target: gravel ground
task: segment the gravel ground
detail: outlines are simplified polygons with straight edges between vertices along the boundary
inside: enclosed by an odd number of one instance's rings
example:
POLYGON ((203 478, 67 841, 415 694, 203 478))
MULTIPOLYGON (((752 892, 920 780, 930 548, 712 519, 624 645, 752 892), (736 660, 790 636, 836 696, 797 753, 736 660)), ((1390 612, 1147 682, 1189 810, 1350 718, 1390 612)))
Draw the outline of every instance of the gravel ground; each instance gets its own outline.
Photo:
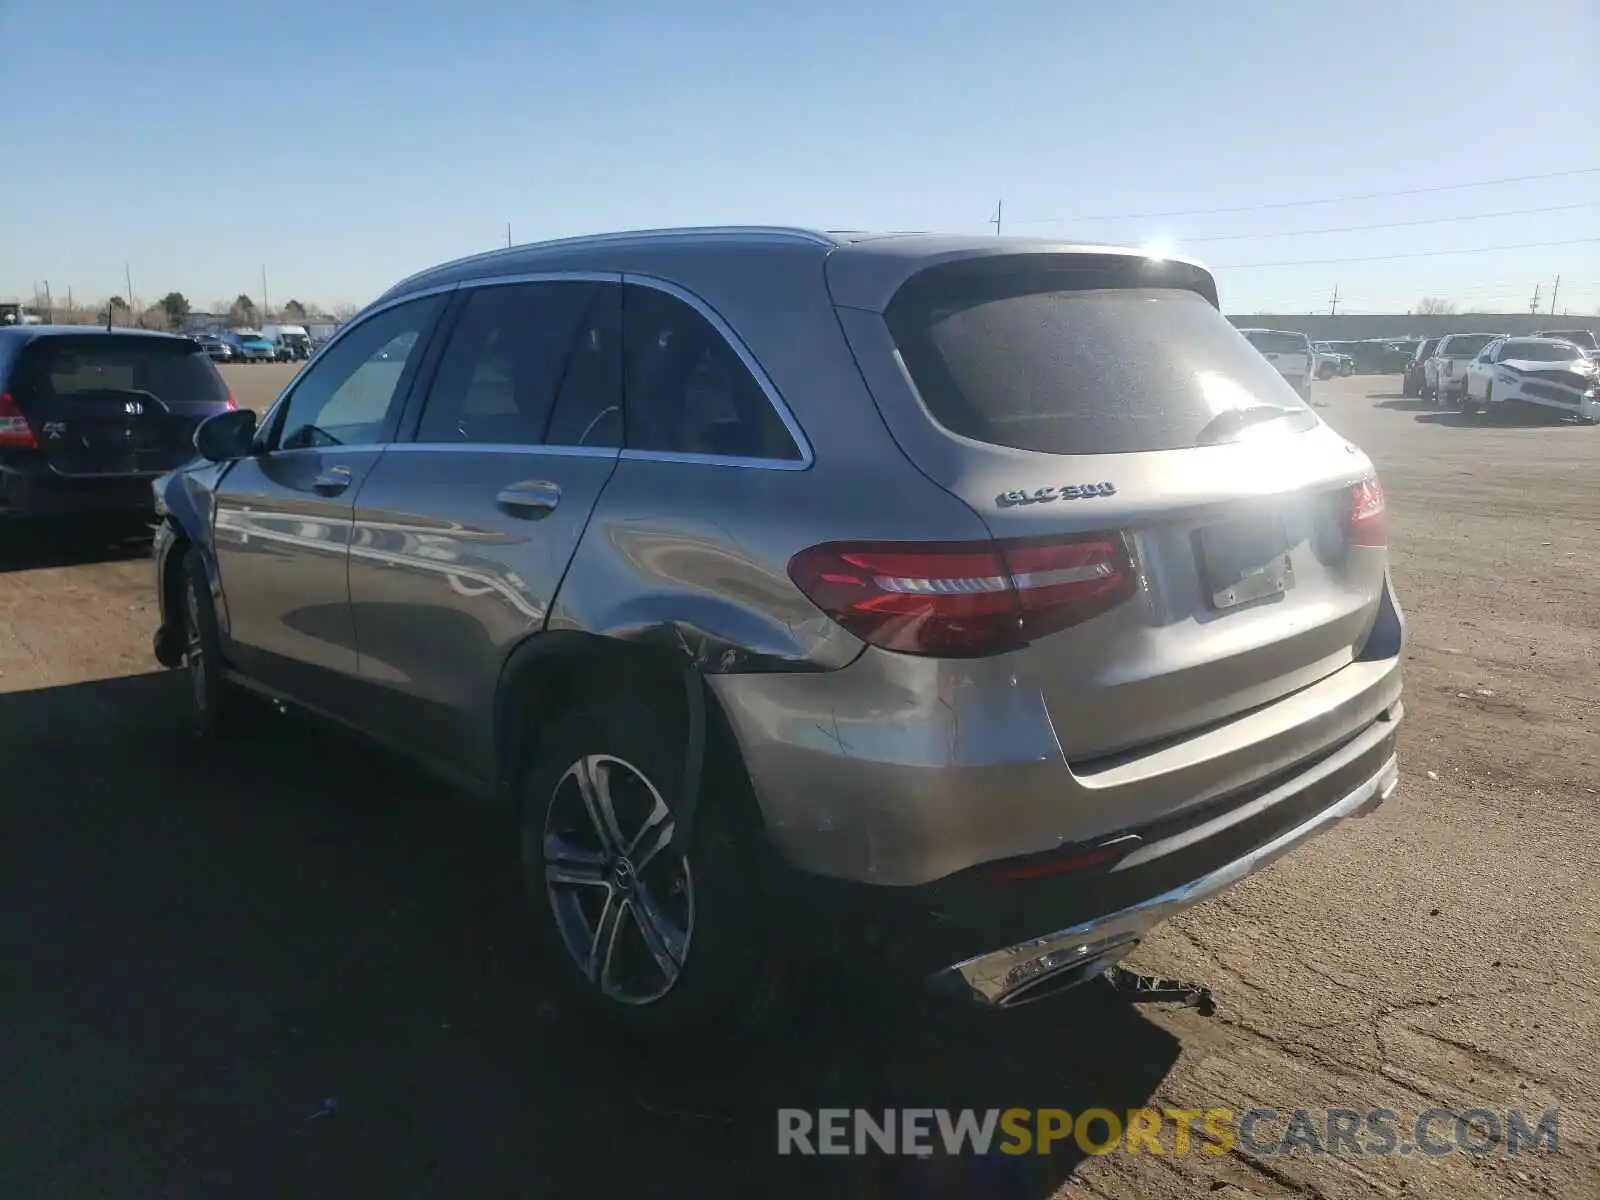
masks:
MULTIPOLYGON (((1390 497, 1392 557, 1410 628, 1402 788, 1374 816, 1347 825, 1162 930, 1136 954, 1139 969, 1209 983, 1219 1011, 1124 1005, 1098 987, 993 1020, 848 994, 839 975, 809 986, 789 1036, 739 1056, 698 1060, 617 1049, 557 1006, 530 966, 500 827, 490 815, 457 807, 414 771, 288 721, 267 721, 240 752, 212 755, 187 735, 180 679, 153 671, 150 565, 140 530, 0 537, 0 905, 0 1030, 0 1196, 566 1195, 1111 1196, 1600 1196, 1600 900, 1595 883, 1600 856, 1600 430, 1542 421, 1485 425, 1400 400, 1392 379, 1357 378, 1322 385, 1326 417, 1377 459, 1390 497), (1392 1108, 1408 1120, 1427 1108, 1561 1108, 1558 1156, 1077 1155, 1007 1160, 1004 1180, 965 1160, 795 1160, 773 1155, 775 1108, 888 1104, 957 1107, 1392 1108)), ((240 402, 262 408, 292 372, 282 366, 228 369, 240 402)))

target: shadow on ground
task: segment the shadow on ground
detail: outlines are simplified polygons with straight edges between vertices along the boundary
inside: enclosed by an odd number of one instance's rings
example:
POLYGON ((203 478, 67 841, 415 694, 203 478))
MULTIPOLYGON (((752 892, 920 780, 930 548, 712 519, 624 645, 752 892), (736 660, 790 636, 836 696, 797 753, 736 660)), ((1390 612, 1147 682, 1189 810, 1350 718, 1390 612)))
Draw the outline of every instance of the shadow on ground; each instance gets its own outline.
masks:
POLYGON ((1145 1102, 1173 1064, 1177 1043, 1107 992, 1094 989, 995 1018, 851 991, 846 970, 796 996, 786 1030, 738 1054, 621 1047, 554 1002, 527 946, 503 817, 460 804, 403 764, 268 714, 240 745, 213 752, 189 735, 178 676, 145 676, 0 696, 0 752, 6 765, 0 958, 7 966, 0 1011, 8 1083, 0 1093, 0 1193, 9 1196, 619 1195, 1046 1198, 1076 1165, 1072 1154, 991 1159, 779 1158, 775 1152, 778 1107, 1135 1107, 1145 1102))
POLYGON ((0 517, 0 574, 12 572, 136 559, 150 555, 152 540, 152 520, 116 517, 54 521, 10 521, 0 517))
POLYGON ((1395 398, 1379 402, 1378 407, 1417 414, 1415 418, 1418 423, 1440 425, 1453 428, 1497 428, 1546 426, 1561 423, 1564 419, 1563 414, 1553 410, 1530 405, 1498 406, 1489 412, 1469 414, 1419 399, 1395 398))

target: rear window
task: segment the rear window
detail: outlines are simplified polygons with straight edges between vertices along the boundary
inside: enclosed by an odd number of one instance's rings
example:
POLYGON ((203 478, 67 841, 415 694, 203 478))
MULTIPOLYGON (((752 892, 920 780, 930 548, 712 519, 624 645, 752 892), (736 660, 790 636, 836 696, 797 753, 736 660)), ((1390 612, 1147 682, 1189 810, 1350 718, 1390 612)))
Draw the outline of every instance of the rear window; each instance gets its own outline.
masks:
POLYGON ((1257 349, 1264 353, 1304 353, 1307 346, 1306 340, 1301 334, 1253 331, 1245 333, 1246 339, 1257 349))
MULTIPOLYGON (((1183 286, 1115 286, 1144 281, 1152 269, 1141 262, 1113 268, 996 267, 1009 260, 987 259, 932 268, 910 279, 893 300, 884 316, 909 373, 934 420, 954 434, 999 446, 1046 453, 1086 454, 1189 448, 1219 412, 1248 405, 1268 404, 1301 410, 1307 426, 1315 421, 1296 393, 1204 296, 1183 286)), ((1175 274, 1193 269, 1169 262, 1160 269, 1175 274)))
POLYGON ((1467 335, 1449 337, 1439 351, 1443 356, 1451 358, 1466 358, 1476 356, 1497 335, 1487 334, 1467 335))
POLYGON ((225 382, 197 343, 175 339, 112 335, 92 337, 55 336, 36 339, 30 344, 18 370, 17 386, 61 396, 100 393, 149 392, 168 404, 225 403, 228 393, 225 382))

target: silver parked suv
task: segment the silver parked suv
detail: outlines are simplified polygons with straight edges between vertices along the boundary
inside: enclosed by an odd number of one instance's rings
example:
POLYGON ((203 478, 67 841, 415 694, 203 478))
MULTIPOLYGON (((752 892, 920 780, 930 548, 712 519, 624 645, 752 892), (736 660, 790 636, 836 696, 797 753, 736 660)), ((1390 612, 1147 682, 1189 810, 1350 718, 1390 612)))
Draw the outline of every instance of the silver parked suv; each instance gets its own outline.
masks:
POLYGON ((220 733, 249 689, 334 718, 476 789, 516 801, 529 903, 561 979, 622 1022, 659 1029, 722 1023, 769 991, 781 923, 869 937, 887 963, 938 990, 1003 1007, 1079 982, 1122 957, 1155 922, 1218 891, 1339 820, 1374 808, 1395 787, 1403 621, 1387 574, 1383 495, 1366 455, 1329 429, 1219 312, 1213 278, 1197 265, 1105 247, 982 238, 709 228, 600 236, 494 251, 406 279, 338 332, 259 421, 246 410, 210 419, 195 437, 202 459, 159 482, 157 658, 187 670, 201 727, 220 733))

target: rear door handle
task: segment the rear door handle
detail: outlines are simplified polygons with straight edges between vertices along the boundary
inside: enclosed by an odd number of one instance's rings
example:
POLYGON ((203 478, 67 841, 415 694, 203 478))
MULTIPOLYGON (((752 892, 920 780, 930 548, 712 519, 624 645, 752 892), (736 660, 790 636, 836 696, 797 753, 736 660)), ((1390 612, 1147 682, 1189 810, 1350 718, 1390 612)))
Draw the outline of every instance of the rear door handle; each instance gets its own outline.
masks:
POLYGON ((352 473, 350 468, 345 466, 333 466, 312 480, 312 489, 323 495, 337 495, 347 489, 352 481, 352 473))
POLYGON ((511 515, 525 519, 540 519, 549 514, 558 505, 561 491, 556 484, 546 481, 522 481, 505 486, 496 496, 497 504, 511 515))

